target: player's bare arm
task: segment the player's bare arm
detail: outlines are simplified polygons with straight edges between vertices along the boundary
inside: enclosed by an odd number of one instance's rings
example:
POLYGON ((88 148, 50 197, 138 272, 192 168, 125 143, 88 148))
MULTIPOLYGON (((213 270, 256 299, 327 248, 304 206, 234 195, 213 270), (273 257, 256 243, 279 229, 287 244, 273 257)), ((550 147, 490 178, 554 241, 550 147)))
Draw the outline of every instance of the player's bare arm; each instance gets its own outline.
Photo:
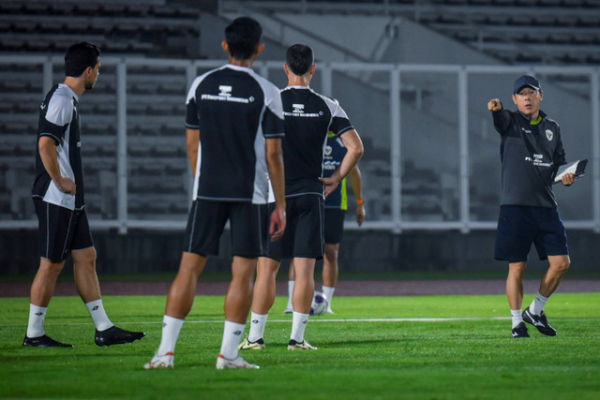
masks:
POLYGON ((283 160, 283 153, 281 145, 281 139, 277 138, 266 139, 266 157, 268 170, 276 201, 276 206, 271 215, 269 231, 272 240, 277 240, 283 235, 286 224, 286 217, 285 212, 286 208, 285 193, 284 167, 283 160))
POLYGON ((197 129, 186 129, 186 141, 187 153, 188 157, 192 170, 192 174, 195 175, 198 154, 200 135, 200 131, 197 129))
POLYGON ((503 108, 502 104, 500 100, 496 98, 497 99, 492 99, 488 102, 487 106, 489 111, 494 112, 502 110, 503 108))
POLYGON ((330 177, 320 178, 325 187, 325 195, 327 196, 335 190, 341 181, 355 166, 364 153, 364 148, 361 139, 356 130, 352 129, 345 132, 340 136, 347 150, 346 154, 344 157, 340 166, 330 177))
POLYGON ((58 163, 58 155, 56 147, 56 143, 53 138, 44 136, 39 139, 38 145, 40 157, 45 168, 51 178, 54 182, 58 189, 65 193, 76 194, 76 185, 74 181, 68 177, 64 177, 61 175, 58 163))
POLYGON ((354 195, 357 200, 356 211, 356 219, 359 226, 361 226, 365 219, 366 214, 364 206, 362 191, 362 178, 360 170, 357 164, 351 171, 348 175, 348 179, 352 188, 354 195))

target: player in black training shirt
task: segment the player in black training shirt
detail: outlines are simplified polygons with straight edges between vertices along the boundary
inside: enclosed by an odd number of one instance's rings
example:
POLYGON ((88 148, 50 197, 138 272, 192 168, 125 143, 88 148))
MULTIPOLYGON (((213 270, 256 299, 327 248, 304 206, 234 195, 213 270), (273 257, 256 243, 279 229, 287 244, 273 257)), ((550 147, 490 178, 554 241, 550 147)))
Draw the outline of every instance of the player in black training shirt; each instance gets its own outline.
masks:
POLYGON ((285 137, 283 144, 288 225, 281 240, 272 244, 267 257, 259 259, 252 309, 251 325, 248 338, 242 343, 241 349, 261 349, 265 347, 263 337, 267 316, 275 297, 275 278, 282 258, 293 258, 296 280, 293 296, 293 321, 288 350, 308 350, 317 349, 303 339, 314 291, 314 270, 316 259, 322 258, 324 249, 324 196, 332 192, 356 164, 362 155, 363 147, 360 137, 349 121, 346 114, 337 102, 315 92, 309 86, 316 69, 312 48, 302 44, 296 44, 287 49, 285 71, 288 78, 288 86, 281 91, 285 121, 285 137), (329 131, 340 137, 348 150, 340 166, 330 177, 322 178, 323 153, 329 131))
MULTIPOLYGON (((509 262, 509 271, 506 284, 506 291, 512 315, 512 336, 516 338, 529 337, 524 321, 534 325, 543 335, 556 336, 556 330, 550 326, 543 310, 548 297, 555 291, 570 264, 566 232, 559 214, 552 189, 552 185, 558 169, 566 160, 559 125, 540 110, 543 94, 539 81, 531 75, 523 75, 514 82, 512 100, 518 108, 517 112, 506 110, 498 99, 489 100, 488 108, 492 113, 494 125, 501 137, 502 187, 500 212, 495 247, 495 258, 509 262), (528 253, 532 243, 536 246, 540 259, 548 259, 549 267, 540 284, 539 290, 531 305, 522 312, 523 290, 522 279, 526 266, 528 253)), ((562 179, 563 184, 570 187, 575 181, 575 174, 565 174, 562 179)))
POLYGON ((222 44, 229 55, 229 64, 197 77, 188 92, 186 121, 188 156, 192 167, 195 171, 192 209, 189 216, 180 268, 168 294, 160 345, 151 361, 145 365, 146 369, 173 367, 175 345, 184 319, 191 309, 198 280, 206 264, 207 256, 218 253, 219 240, 228 219, 231 225, 231 244, 233 253, 232 278, 225 301, 225 324, 221 350, 217 358, 216 369, 233 368, 259 368, 238 356, 238 347, 243 333, 252 295, 251 280, 255 271, 258 256, 264 253, 270 231, 273 240, 279 238, 285 229, 285 208, 284 181, 281 143, 284 133, 281 99, 278 89, 270 82, 254 73, 250 67, 265 45, 259 42, 263 28, 252 18, 242 17, 233 21, 225 30, 226 39, 222 44), (267 207, 270 176, 276 203, 269 222, 267 207))
POLYGON ((44 318, 55 287, 57 278, 64 266, 66 258, 70 253, 73 259, 75 282, 79 293, 90 313, 96 326, 95 341, 98 346, 128 343, 143 337, 145 333, 125 331, 113 325, 104 309, 95 267, 96 254, 85 209, 83 176, 80 149, 81 145, 80 130, 79 99, 86 90, 92 89, 98 78, 101 65, 97 46, 83 42, 70 46, 65 56, 65 82, 54 87, 47 95, 40 108, 36 163, 37 173, 33 187, 33 198, 39 222, 41 253, 40 265, 31 287, 31 299, 29 321, 23 345, 41 347, 73 347, 54 340, 45 335, 44 318))

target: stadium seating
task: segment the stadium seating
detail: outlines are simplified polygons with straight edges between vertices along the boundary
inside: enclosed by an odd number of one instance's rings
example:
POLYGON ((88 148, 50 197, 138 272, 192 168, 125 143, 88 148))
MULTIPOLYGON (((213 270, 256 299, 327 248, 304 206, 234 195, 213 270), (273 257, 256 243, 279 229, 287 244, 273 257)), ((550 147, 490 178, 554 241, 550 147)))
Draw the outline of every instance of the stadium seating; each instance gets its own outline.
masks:
MULTIPOLYGON (((600 60, 600 4, 594 0, 441 0, 418 1, 400 0, 385 2, 378 2, 363 0, 348 0, 341 2, 323 2, 316 0, 283 2, 282 1, 245 1, 242 9, 260 13, 303 13, 319 15, 370 15, 400 16, 424 25, 504 62, 513 63, 522 62, 584 64, 597 64, 600 60)), ((240 2, 224 0, 220 6, 223 13, 240 11, 240 2)))
POLYGON ((97 44, 103 52, 152 56, 199 57, 197 42, 200 33, 198 23, 199 9, 180 4, 173 6, 164 0, 112 2, 95 0, 83 2, 66 0, 58 1, 41 0, 33 2, 8 0, 0 3, 0 25, 3 33, 0 42, 0 53, 63 53, 65 48, 75 39, 92 41, 97 44))
MULTIPOLYGON (((243 2, 261 12, 286 12, 304 7, 302 12, 345 15, 352 14, 401 16, 428 27, 486 54, 507 62, 544 62, 574 64, 597 64, 600 60, 600 21, 597 2, 590 0, 435 0, 420 2, 399 0, 386 2, 385 7, 373 1, 323 2, 281 1, 243 2)), ((9 0, 0 2, 0 55, 62 54, 67 45, 83 38, 97 42, 105 55, 162 58, 202 58, 199 48, 201 5, 192 2, 161 0, 22 1, 9 0)), ((183 120, 185 113, 184 96, 189 83, 183 66, 127 66, 127 102, 128 205, 131 218, 154 218, 153 211, 162 210, 161 217, 183 218, 187 210, 189 182, 183 120), (155 188, 156 198, 148 197, 147 187, 155 188)), ((84 137, 82 141, 86 179, 92 182, 86 186, 92 218, 116 219, 117 143, 117 72, 114 65, 105 65, 93 95, 86 95, 81 104, 84 137)), ((37 129, 37 110, 43 94, 43 65, 0 63, 0 132, 8 138, 10 151, 0 149, 0 189, 15 180, 31 182, 33 178, 34 134, 37 129), (8 166, 22 166, 23 175, 15 176, 8 166)), ((440 171, 416 161, 409 150, 402 163, 402 213, 404 219, 425 220, 452 220, 457 218, 457 184, 448 184, 440 171)), ((388 221, 391 217, 389 127, 369 126, 363 132, 367 151, 361 165, 369 190, 365 193, 369 219, 388 221)), ((388 76, 378 82, 379 76, 369 73, 341 73, 333 76, 337 97, 359 90, 369 95, 368 112, 355 118, 367 121, 378 102, 387 101, 388 76)), ((444 94, 437 86, 424 79, 411 82, 403 78, 401 97, 404 109, 427 118, 431 117, 435 99, 444 94)), ((0 190, 0 219, 27 219, 33 216, 27 191, 0 190)), ((586 95, 588 81, 578 78, 561 77, 562 88, 582 96, 586 95)), ((471 188, 478 198, 471 203, 472 214, 477 217, 491 215, 483 199, 492 194, 471 188)), ((55 64, 53 82, 62 80, 62 69, 55 64)), ((449 121, 444 127, 456 131, 456 121, 449 121)), ((354 117, 361 104, 346 110, 354 117)))

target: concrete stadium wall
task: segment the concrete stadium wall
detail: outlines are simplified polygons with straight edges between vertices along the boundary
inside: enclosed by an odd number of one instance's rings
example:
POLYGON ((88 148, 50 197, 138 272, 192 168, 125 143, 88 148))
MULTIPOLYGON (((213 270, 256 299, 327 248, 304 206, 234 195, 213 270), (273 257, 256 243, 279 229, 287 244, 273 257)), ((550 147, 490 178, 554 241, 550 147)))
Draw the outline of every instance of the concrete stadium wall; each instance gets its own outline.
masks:
MULTIPOLYGON (((340 271, 373 273, 411 271, 427 272, 444 271, 457 271, 474 272, 506 269, 506 264, 493 260, 493 253, 495 232, 489 231, 479 231, 464 235, 454 231, 442 232, 430 232, 410 231, 398 234, 381 231, 352 231, 346 230, 341 248, 340 271)), ((176 272, 178 267, 183 243, 183 233, 149 232, 132 231, 126 235, 103 231, 93 233, 98 256, 97 270, 102 274, 176 272)), ((37 231, 5 231, 0 233, 0 262, 2 266, 0 275, 34 275, 39 263, 37 231)), ((569 243, 571 251, 572 268, 577 271, 597 271, 596 249, 600 241, 600 235, 584 231, 569 231, 569 243)), ((221 240, 220 256, 210 258, 205 273, 228 272, 231 263, 228 231, 221 240)), ((543 270, 547 264, 538 261, 534 250, 530 255, 529 270, 543 270)), ((282 274, 287 274, 286 269, 282 268, 282 274)))

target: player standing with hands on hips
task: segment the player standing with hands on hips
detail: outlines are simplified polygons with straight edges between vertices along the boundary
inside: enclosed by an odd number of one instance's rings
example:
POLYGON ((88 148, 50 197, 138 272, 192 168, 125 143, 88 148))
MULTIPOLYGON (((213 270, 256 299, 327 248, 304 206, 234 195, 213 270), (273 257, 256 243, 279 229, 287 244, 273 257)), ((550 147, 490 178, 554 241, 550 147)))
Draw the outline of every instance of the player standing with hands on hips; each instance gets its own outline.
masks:
MULTIPOLYGON (((544 335, 555 336, 557 332, 548 322, 543 309, 549 297, 556 289, 570 264, 566 232, 559 213, 552 186, 558 167, 566 162, 559 125, 540 110, 543 94, 539 81, 531 75, 523 75, 514 82, 512 99, 517 107, 517 112, 505 110, 499 99, 493 99, 488 102, 488 109, 492 114, 495 128, 501 136, 501 159, 502 167, 500 212, 495 245, 495 259, 509 261, 509 270, 506 286, 506 291, 512 315, 512 336, 516 338, 529 337, 524 321, 534 326, 544 335), (548 259, 549 266, 541 281, 538 293, 529 307, 522 311, 523 291, 522 279, 526 266, 528 252, 533 242, 541 259, 548 259)), ((573 185, 575 174, 565 174, 562 178, 562 183, 567 186, 573 185)))
POLYGON ((305 44, 296 44, 288 48, 284 68, 288 81, 288 86, 280 91, 285 122, 285 137, 283 144, 285 171, 285 186, 287 227, 283 237, 269 248, 267 256, 259 259, 252 306, 250 333, 240 346, 242 350, 265 349, 264 331, 269 311, 275 299, 276 276, 283 258, 293 258, 296 280, 293 296, 293 319, 288 350, 317 350, 304 337, 314 293, 314 271, 316 260, 323 257, 324 247, 324 198, 335 190, 341 181, 354 167, 364 152, 362 141, 338 102, 314 92, 309 86, 316 70, 313 50, 305 44), (343 141, 347 151, 339 167, 328 177, 322 177, 323 152, 328 132, 332 132, 343 141))
POLYGON ((116 327, 108 317, 104 309, 96 269, 96 252, 90 230, 85 207, 83 173, 81 154, 79 99, 87 90, 91 90, 97 82, 101 65, 98 48, 93 44, 82 42, 69 47, 65 56, 65 82, 53 87, 47 95, 40 108, 37 147, 36 168, 37 172, 32 192, 39 225, 41 252, 40 265, 31 287, 31 301, 28 327, 23 345, 39 347, 73 347, 59 342, 45 335, 44 321, 48 306, 55 289, 57 279, 64 266, 67 256, 71 254, 74 265, 74 279, 79 294, 86 305, 96 327, 95 341, 98 346, 128 343, 140 339, 146 335, 142 332, 130 332, 116 327))

